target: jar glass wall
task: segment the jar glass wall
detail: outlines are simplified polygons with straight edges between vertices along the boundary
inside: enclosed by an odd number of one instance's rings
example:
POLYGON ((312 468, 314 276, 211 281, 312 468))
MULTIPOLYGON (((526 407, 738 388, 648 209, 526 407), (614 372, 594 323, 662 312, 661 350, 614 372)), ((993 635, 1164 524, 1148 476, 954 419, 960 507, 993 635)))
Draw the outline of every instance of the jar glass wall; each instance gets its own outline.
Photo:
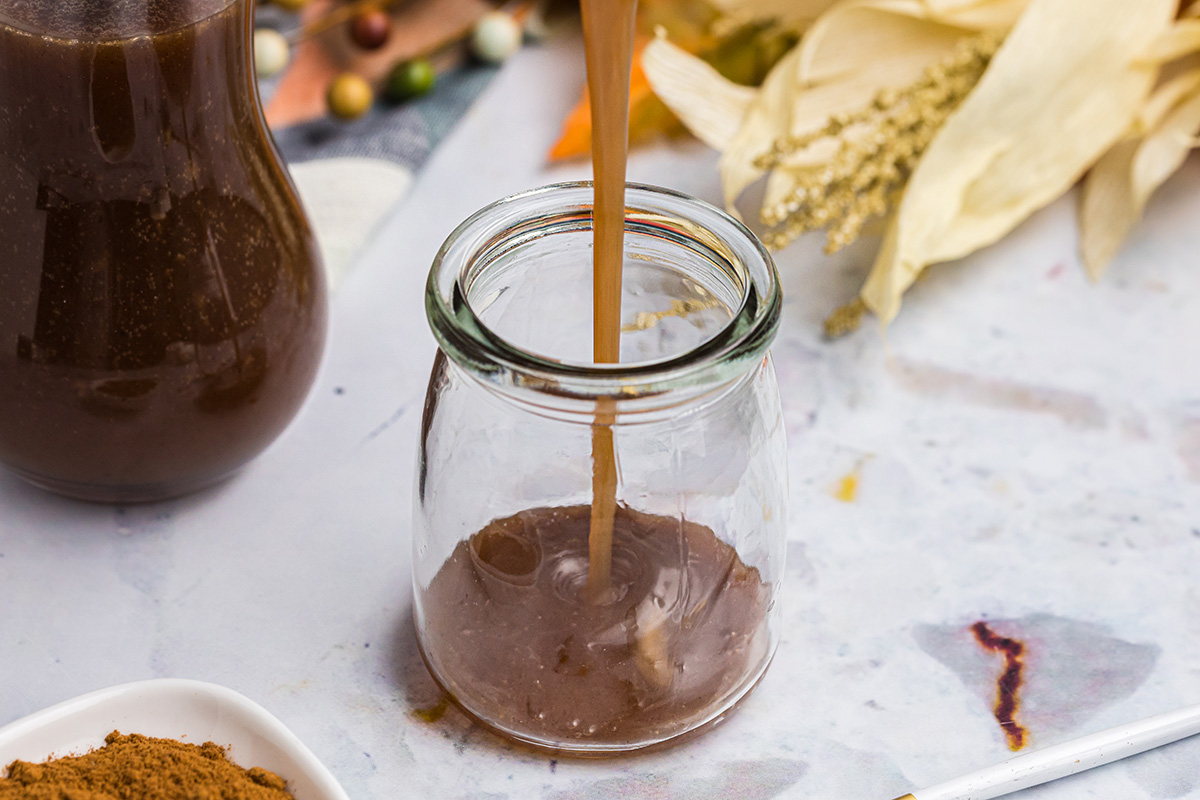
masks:
POLYGON ((719 718, 750 690, 765 671, 778 641, 778 596, 785 548, 786 456, 779 395, 767 348, 778 327, 780 295, 773 263, 752 234, 720 210, 685 196, 649 187, 628 187, 621 364, 591 363, 591 186, 566 183, 507 198, 475 214, 452 234, 433 265, 426 306, 439 345, 423 417, 413 538, 417 636, 431 673, 465 711, 492 728, 528 744, 589 755, 640 749, 680 737, 719 718), (608 542, 599 537, 592 522, 593 457, 610 434, 618 468, 617 509, 608 542), (602 595, 587 590, 598 560, 611 559, 602 595))

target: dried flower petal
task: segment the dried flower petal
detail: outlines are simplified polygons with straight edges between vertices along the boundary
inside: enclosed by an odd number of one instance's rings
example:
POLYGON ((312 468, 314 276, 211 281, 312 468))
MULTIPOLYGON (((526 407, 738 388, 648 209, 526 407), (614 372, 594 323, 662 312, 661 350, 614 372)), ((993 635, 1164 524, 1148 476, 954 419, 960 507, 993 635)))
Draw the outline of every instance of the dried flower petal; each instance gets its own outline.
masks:
POLYGON ((890 212, 911 172, 944 121, 974 88, 1003 39, 1000 33, 992 32, 960 40, 952 53, 927 66, 919 80, 909 86, 879 92, 867 106, 830 119, 822 129, 799 137, 789 137, 777 142, 771 154, 759 160, 759 166, 772 166, 798 152, 806 152, 831 140, 839 142, 835 153, 818 166, 791 173, 797 188, 781 199, 763 201, 762 222, 777 227, 766 236, 768 246, 780 248, 800 233, 822 227, 828 230, 826 252, 832 253, 856 239, 867 220, 890 212))
POLYGON ((1155 118, 1148 119, 1148 132, 1143 136, 1121 141, 1100 159, 1085 181, 1080 210, 1081 254, 1089 276, 1098 279, 1142 215, 1146 204, 1155 190, 1177 171, 1194 145, 1193 136, 1200 127, 1200 70, 1193 70, 1160 87, 1146 106, 1164 110, 1155 118))
MULTIPOLYGON (((696 61, 658 47, 647 65, 647 73, 663 101, 701 138, 723 151, 720 167, 728 206, 767 170, 755 163, 781 138, 821 129, 832 116, 866 105, 881 89, 913 82, 929 64, 950 52, 962 38, 984 27, 1010 25, 1028 0, 845 0, 834 5, 827 0, 808 0, 794 4, 797 15, 833 5, 814 23, 802 42, 778 63, 755 94, 742 93, 696 61), (729 127, 738 124, 736 135, 729 137, 729 127)), ((775 203, 796 190, 799 175, 833 156, 837 146, 827 143, 795 154, 778 165, 767 187, 767 203, 775 203)), ((762 15, 776 7, 793 8, 792 0, 724 0, 716 5, 727 11, 742 8, 762 15)))
POLYGON ((1089 277, 1097 281, 1142 214, 1134 200, 1131 187, 1132 183, 1133 163, 1142 139, 1126 139, 1117 143, 1093 166, 1084 183, 1080 204, 1080 254, 1089 277))
MULTIPOLYGON (((915 0, 843 0, 812 24, 799 45, 775 66, 747 111, 738 134, 725 151, 720 164, 727 204, 731 206, 744 189, 765 173, 756 163, 782 137, 802 135, 824 127, 830 118, 867 105, 880 90, 913 83, 927 66, 951 52, 960 40, 986 27, 1011 25, 1027 0, 942 0, 938 2, 915 0)), ((836 146, 800 152, 782 162, 769 179, 764 205, 775 205, 797 188, 797 175, 803 175, 807 167, 824 162, 836 152, 836 146)))
POLYGON ((922 0, 928 8, 932 19, 949 22, 959 26, 982 30, 1011 27, 1028 4, 1028 0, 991 0, 987 3, 976 0, 922 0))
POLYGON ((816 19, 838 0, 707 0, 710 4, 726 15, 740 21, 749 20, 775 19, 785 23, 801 23, 816 19))
POLYGON ((1200 90, 1185 98, 1178 107, 1165 117, 1157 130, 1146 137, 1138 152, 1133 165, 1133 194, 1138 203, 1144 206, 1153 192, 1181 167, 1189 151, 1196 145, 1195 137, 1200 125, 1200 90))
POLYGON ((1150 61, 1161 63, 1193 53, 1200 51, 1200 19, 1183 19, 1173 25, 1154 41, 1143 57, 1150 61))
POLYGON ((1158 70, 1141 60, 1144 53, 1174 20, 1177 0, 1032 0, 976 88, 939 131, 912 175, 896 218, 862 293, 863 300, 886 324, 898 313, 901 295, 928 264, 959 258, 1002 237, 1026 217, 1066 191, 1098 157, 1127 131, 1152 87, 1158 70))
POLYGON ((692 133, 714 149, 723 150, 730 144, 736 134, 747 109, 757 90, 730 82, 703 60, 672 44, 661 36, 646 46, 642 54, 642 66, 653 90, 682 121, 692 133))
POLYGON ((1141 108, 1133 130, 1133 135, 1138 136, 1143 135, 1158 128, 1164 118, 1189 96, 1200 89, 1200 64, 1194 64, 1187 69, 1160 83, 1141 108))

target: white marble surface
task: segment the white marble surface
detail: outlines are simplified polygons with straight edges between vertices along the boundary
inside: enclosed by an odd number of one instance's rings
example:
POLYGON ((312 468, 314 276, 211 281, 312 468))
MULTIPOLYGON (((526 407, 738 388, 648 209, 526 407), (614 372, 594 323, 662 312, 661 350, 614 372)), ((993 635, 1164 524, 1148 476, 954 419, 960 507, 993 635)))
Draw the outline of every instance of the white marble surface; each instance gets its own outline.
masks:
MULTIPOLYGON (((872 326, 833 344, 820 340, 820 320, 852 295, 869 262, 871 244, 826 260, 815 240, 804 240, 778 256, 788 302, 775 352, 789 426, 792 497, 784 640, 769 675, 736 716, 707 736, 666 753, 608 762, 556 761, 511 749, 451 711, 432 724, 413 714, 438 702, 411 635, 408 536, 412 475, 419 409, 433 348, 422 311, 421 288, 431 257, 450 228, 479 206, 506 193, 587 172, 583 165, 547 171, 542 158, 582 77, 580 55, 562 44, 520 53, 437 153, 335 297, 328 353, 312 399, 286 435, 238 478, 200 495, 161 505, 118 508, 73 504, 0 476, 0 724, 90 689, 155 676, 197 678, 229 685, 270 709, 312 747, 355 798, 880 798, 884 800, 1010 755, 991 711, 1001 659, 980 649, 966 627, 983 618, 1029 647, 1020 713, 1036 747, 1200 700, 1200 163, 1192 162, 1153 202, 1146 222, 1102 285, 1088 286, 1074 256, 1073 197, 1049 207, 1002 244, 961 264, 937 268, 912 291, 885 340, 872 326), (858 498, 841 503, 832 491, 857 468, 858 498)), ((1037 798, 1200 798, 1200 739, 1029 792, 1037 798)), ((695 144, 642 150, 632 161, 630 177, 718 199, 713 154, 695 144)))

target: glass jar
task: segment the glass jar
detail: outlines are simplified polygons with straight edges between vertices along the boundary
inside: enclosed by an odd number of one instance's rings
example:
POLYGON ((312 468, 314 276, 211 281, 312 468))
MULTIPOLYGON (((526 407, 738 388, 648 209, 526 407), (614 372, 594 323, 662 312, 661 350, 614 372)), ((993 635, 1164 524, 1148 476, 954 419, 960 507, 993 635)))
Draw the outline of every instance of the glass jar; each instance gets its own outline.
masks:
POLYGON ((423 414, 413 533, 416 630, 424 658, 434 677, 467 714, 502 734, 535 746, 580 754, 610 754, 658 745, 715 722, 749 692, 766 670, 779 638, 779 592, 785 550, 786 454, 779 394, 768 348, 777 330, 781 302, 776 271, 768 253, 744 226, 713 206, 664 189, 631 185, 627 192, 621 364, 591 362, 592 186, 582 183, 545 187, 500 201, 476 213, 452 233, 432 265, 425 305, 439 345, 423 414), (608 446, 617 466, 616 512, 608 528, 593 519, 593 471, 608 446))
POLYGON ((321 355, 326 323, 325 281, 311 231, 262 118, 252 66, 252 0, 0 0, 0 364, 0 463, 36 484, 78 497, 106 501, 154 500, 196 489, 229 474, 267 446, 287 425, 308 393, 321 355))

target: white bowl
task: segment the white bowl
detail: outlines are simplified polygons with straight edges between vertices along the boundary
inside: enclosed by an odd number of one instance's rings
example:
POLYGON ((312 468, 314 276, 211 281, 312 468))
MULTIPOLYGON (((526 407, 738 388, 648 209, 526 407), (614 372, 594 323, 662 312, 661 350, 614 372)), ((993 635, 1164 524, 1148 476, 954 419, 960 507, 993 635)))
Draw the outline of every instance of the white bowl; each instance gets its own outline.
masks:
POLYGON ((0 771, 15 759, 38 763, 53 757, 81 754, 104 745, 104 737, 114 730, 162 738, 170 738, 198 745, 210 740, 226 748, 230 759, 244 768, 261 767, 282 776, 296 800, 350 800, 333 776, 296 736, 262 707, 231 689, 205 682, 176 679, 158 679, 120 685, 86 694, 43 710, 0 728, 0 771))

